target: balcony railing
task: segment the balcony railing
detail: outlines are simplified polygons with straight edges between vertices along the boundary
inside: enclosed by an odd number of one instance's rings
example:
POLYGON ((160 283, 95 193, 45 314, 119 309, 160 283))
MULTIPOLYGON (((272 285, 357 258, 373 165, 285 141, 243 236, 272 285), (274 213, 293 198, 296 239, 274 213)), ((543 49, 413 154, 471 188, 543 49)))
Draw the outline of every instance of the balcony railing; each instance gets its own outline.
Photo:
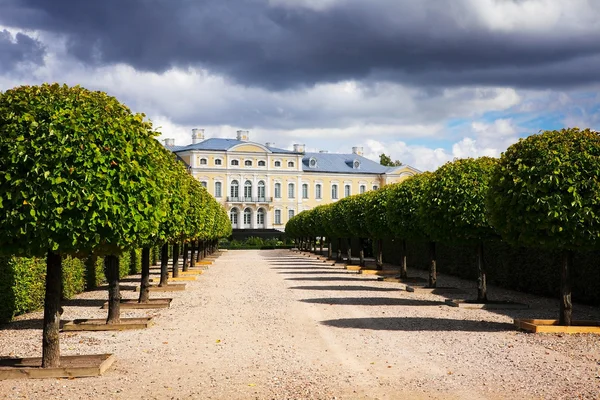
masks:
POLYGON ((273 197, 232 197, 228 196, 227 198, 227 202, 238 203, 269 203, 273 202, 273 197))

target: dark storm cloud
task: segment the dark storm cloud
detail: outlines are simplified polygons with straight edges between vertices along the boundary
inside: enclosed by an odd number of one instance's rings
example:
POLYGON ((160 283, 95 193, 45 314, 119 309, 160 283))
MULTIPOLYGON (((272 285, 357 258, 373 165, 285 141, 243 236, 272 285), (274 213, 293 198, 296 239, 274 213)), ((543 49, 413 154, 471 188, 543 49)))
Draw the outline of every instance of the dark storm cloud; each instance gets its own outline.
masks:
POLYGON ((36 40, 22 33, 18 33, 14 36, 6 30, 0 30, 0 74, 11 72, 23 63, 32 63, 40 65, 43 63, 43 58, 45 51, 42 45, 36 40))
POLYGON ((529 87, 558 87, 585 84, 600 81, 600 34, 598 30, 572 29, 565 24, 560 30, 549 24, 546 30, 513 30, 489 29, 475 14, 468 0, 445 1, 421 0, 344 1, 319 11, 304 7, 273 5, 265 0, 112 0, 92 1, 70 0, 0 0, 0 23, 27 29, 38 29, 66 35, 69 53, 86 63, 102 65, 123 62, 139 70, 161 72, 172 67, 202 66, 216 73, 223 73, 241 84, 278 89, 351 79, 387 79, 406 83, 444 85, 483 84, 529 87))

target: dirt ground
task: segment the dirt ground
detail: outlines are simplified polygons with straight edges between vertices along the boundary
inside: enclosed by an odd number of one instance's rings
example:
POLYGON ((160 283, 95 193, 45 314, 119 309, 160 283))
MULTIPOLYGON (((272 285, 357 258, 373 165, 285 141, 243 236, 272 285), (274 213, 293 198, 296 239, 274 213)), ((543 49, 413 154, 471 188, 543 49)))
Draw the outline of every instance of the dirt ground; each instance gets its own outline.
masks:
MULTIPOLYGON (((62 355, 77 354, 115 353, 118 360, 104 376, 95 378, 0 381, 0 398, 15 399, 420 399, 600 399, 600 337, 596 335, 534 335, 516 331, 512 325, 513 317, 556 318, 558 301, 490 287, 490 298, 525 302, 531 306, 530 310, 518 311, 465 310, 446 306, 441 295, 408 293, 397 283, 378 282, 373 276, 352 274, 342 268, 286 250, 268 251, 227 251, 183 292, 159 293, 151 297, 174 297, 171 309, 122 312, 124 317, 153 315, 156 324, 147 330, 115 332, 61 333, 62 355)), ((17 321, 0 328, 0 356, 41 356, 41 311, 20 317, 17 321)), ((63 319, 106 317, 106 311, 98 308, 107 296, 105 289, 82 294, 65 303, 63 319)), ((475 284, 440 274, 438 285, 467 289, 469 298, 475 294, 475 284)), ((576 305, 575 319, 600 319, 600 309, 576 305)), ((123 281, 124 289, 138 285, 137 279, 123 281)), ((124 298, 136 298, 136 292, 123 290, 124 298)), ((426 276, 420 271, 410 271, 413 276, 426 276)))

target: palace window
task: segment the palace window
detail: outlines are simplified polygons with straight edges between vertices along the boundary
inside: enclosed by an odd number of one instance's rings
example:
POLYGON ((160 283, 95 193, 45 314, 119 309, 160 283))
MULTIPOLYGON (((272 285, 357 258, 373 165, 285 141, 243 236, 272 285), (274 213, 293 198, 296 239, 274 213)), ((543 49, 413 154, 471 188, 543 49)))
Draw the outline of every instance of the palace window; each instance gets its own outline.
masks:
POLYGON ((207 182, 205 181, 201 181, 201 185, 205 188, 207 188, 207 182))
POLYGON ((231 222, 235 227, 238 223, 238 209, 236 208, 232 208, 230 211, 230 218, 231 222))
POLYGON ((207 165, 207 159, 205 158, 201 158, 200 161, 200 165, 207 165))
POLYGON ((237 160, 231 160, 231 166, 239 166, 239 161, 237 160))
POLYGON ((257 195, 259 199, 260 200, 264 200, 266 196, 265 193, 265 182, 261 180, 261 181, 258 182, 258 190, 257 195))
POLYGON ((288 198, 292 199, 295 198, 295 187, 294 183, 289 183, 288 186, 288 198))
POLYGON ((288 220, 294 217, 295 214, 293 209, 289 209, 288 212, 288 220))
POLYGON ((322 185, 320 184, 316 184, 315 189, 315 195, 316 199, 321 199, 322 197, 322 185))
POLYGON ((331 198, 334 199, 338 199, 338 186, 337 184, 333 184, 331 188, 331 198))
POLYGON ((247 180, 244 185, 244 197, 249 199, 250 198, 252 197, 252 182, 248 180, 247 180))
POLYGON ((257 224, 260 225, 264 225, 265 221, 265 212, 263 208, 259 208, 257 212, 257 224))
POLYGON ((222 160, 220 159, 215 159, 214 161, 215 165, 222 165, 222 160))
POLYGON ((351 186, 349 185, 345 185, 344 190, 345 197, 349 197, 351 194, 351 186))
POLYGON ((308 199, 308 184, 303 184, 302 187, 302 198, 304 199, 308 199))
POLYGON ((373 185, 372 189, 374 190, 378 190, 378 186, 377 185, 373 185))
POLYGON ((294 162, 290 161, 289 161, 287 165, 289 166, 287 167, 293 168, 294 166, 294 162))
POLYGON ((274 197, 277 198, 281 198, 281 184, 279 183, 275 183, 274 188, 274 197))
POLYGON ((230 197, 234 199, 238 198, 239 196, 239 184, 237 180, 233 180, 231 183, 230 192, 230 197))
POLYGON ((263 167, 266 166, 266 162, 262 160, 260 161, 258 161, 258 165, 259 167, 263 167))
POLYGON ((252 212, 250 208, 246 208, 244 211, 244 225, 246 226, 250 226, 252 222, 252 212))
POLYGON ((281 210, 275 210, 274 213, 274 224, 279 225, 281 224, 281 210))
POLYGON ((281 161, 275 161, 274 164, 275 167, 281 167, 281 161))
POLYGON ((221 197, 222 195, 222 183, 220 182, 215 182, 215 197, 221 197))
POLYGON ((252 166, 252 161, 250 160, 245 160, 244 164, 247 168, 248 167, 252 166))
POLYGON ((366 186, 364 185, 360 185, 359 191, 361 195, 362 194, 365 193, 366 189, 366 186))

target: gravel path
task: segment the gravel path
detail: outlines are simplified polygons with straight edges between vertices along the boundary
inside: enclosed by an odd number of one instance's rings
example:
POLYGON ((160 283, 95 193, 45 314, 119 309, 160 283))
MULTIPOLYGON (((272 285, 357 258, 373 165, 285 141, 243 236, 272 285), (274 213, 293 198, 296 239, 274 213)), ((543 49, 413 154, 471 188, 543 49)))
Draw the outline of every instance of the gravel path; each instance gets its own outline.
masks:
MULTIPOLYGON (((154 315, 156 325, 144 331, 61 333, 62 355, 114 352, 119 359, 103 377, 82 379, 20 380, 0 381, 0 398, 129 399, 508 399, 514 398, 549 399, 600 398, 600 337, 593 335, 532 335, 515 331, 511 324, 513 317, 554 318, 557 313, 557 301, 490 287, 490 298, 521 301, 531 305, 531 310, 507 312, 457 309, 442 304, 445 298, 438 295, 408 293, 395 283, 377 282, 374 277, 352 274, 341 268, 287 250, 226 252, 196 281, 188 283, 186 291, 155 294, 151 297, 174 297, 170 310, 123 311, 123 317, 154 315)), ((41 312, 27 314, 0 329, 0 354, 4 356, 39 356, 41 352, 41 312)), ((106 317, 106 311, 98 309, 108 293, 100 290, 82 294, 65 305, 63 319, 106 317)), ((438 285, 464 288, 474 294, 475 283, 440 275, 438 285)), ((576 305, 575 319, 600 319, 600 309, 576 305)), ((136 298, 135 291, 123 291, 124 298, 136 298)), ((426 276, 420 271, 410 271, 413 276, 426 276)), ((123 286, 137 285, 137 279, 123 286)))

